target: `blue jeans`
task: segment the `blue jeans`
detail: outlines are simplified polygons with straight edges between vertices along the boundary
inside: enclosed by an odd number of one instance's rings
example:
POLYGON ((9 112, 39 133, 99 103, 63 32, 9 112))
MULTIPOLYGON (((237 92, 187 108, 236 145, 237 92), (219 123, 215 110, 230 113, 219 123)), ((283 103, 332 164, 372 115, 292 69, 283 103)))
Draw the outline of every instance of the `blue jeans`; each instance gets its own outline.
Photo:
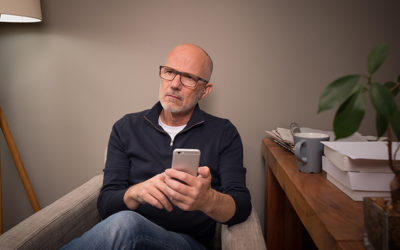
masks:
POLYGON ((206 249, 203 245, 190 236, 185 234, 168 231, 161 227, 155 224, 139 214, 133 211, 121 211, 109 217, 96 225, 80 237, 75 239, 61 249, 100 249, 104 250, 113 249, 175 249, 196 249, 202 250, 206 249))

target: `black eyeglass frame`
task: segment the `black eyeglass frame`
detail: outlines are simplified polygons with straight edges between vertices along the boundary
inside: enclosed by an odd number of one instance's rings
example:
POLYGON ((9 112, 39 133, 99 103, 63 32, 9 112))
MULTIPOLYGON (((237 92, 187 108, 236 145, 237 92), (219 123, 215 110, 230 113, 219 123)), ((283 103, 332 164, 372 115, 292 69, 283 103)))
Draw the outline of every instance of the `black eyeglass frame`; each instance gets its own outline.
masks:
POLYGON ((162 79, 166 80, 171 81, 174 79, 175 79, 176 75, 180 74, 180 83, 184 86, 186 87, 195 89, 196 88, 199 81, 201 81, 205 83, 206 84, 210 82, 200 77, 193 74, 178 71, 170 67, 161 65, 160 67, 159 65, 159 75, 162 79), (161 75, 161 71, 163 68, 167 68, 175 72, 175 76, 171 80, 163 78, 161 75), (193 86, 189 86, 183 83, 182 80, 182 75, 187 76, 189 76, 195 80, 196 84, 193 86))

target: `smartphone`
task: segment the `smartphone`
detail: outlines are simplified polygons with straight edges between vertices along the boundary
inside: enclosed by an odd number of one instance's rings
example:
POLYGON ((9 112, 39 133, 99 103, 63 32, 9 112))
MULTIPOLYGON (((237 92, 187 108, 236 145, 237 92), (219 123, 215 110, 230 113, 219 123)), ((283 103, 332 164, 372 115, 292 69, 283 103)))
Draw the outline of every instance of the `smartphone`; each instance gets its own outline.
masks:
POLYGON ((180 148, 173 150, 172 164, 172 168, 188 173, 194 176, 197 176, 197 170, 199 166, 200 154, 200 150, 198 149, 178 149, 180 148))

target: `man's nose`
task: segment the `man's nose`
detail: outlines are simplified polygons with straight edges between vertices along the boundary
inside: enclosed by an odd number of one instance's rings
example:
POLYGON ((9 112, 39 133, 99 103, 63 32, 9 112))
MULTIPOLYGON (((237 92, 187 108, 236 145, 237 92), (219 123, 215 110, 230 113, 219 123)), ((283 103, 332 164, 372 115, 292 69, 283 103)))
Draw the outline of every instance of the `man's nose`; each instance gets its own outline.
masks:
POLYGON ((181 78, 180 74, 176 74, 175 78, 171 81, 171 88, 176 89, 180 89, 182 87, 181 84, 181 78))

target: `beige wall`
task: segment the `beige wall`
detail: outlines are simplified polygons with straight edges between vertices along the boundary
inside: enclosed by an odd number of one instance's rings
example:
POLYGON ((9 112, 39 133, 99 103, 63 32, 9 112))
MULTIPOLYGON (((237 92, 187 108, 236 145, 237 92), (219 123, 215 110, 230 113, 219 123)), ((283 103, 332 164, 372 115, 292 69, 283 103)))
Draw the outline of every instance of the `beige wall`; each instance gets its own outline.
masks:
MULTIPOLYGON (((189 42, 201 45, 214 58, 215 70, 212 79, 215 85, 213 93, 200 105, 207 111, 218 116, 229 118, 237 127, 243 139, 248 186, 252 195, 252 200, 263 221, 264 215, 264 196, 265 172, 260 147, 265 130, 280 126, 287 127, 292 120, 302 125, 322 129, 331 129, 333 112, 316 114, 319 95, 325 86, 334 79, 345 74, 366 72, 366 56, 370 49, 379 42, 385 41, 392 45, 392 52, 377 80, 395 79, 399 73, 400 45, 398 12, 400 7, 400 1, 346 1, 242 1, 238 0, 202 1, 132 1, 80 0, 58 1, 43 0, 42 5, 44 20, 41 24, 0 24, 0 104, 3 108, 41 206, 46 206, 93 176, 102 172, 104 152, 112 124, 125 113, 139 111, 153 105, 158 99, 158 65, 163 64, 168 51, 178 43, 189 42)), ((4 221, 6 230, 32 213, 31 209, 3 139, 1 141, 4 206, 4 221)), ((368 115, 363 124, 362 132, 374 133, 373 115, 368 115)))

